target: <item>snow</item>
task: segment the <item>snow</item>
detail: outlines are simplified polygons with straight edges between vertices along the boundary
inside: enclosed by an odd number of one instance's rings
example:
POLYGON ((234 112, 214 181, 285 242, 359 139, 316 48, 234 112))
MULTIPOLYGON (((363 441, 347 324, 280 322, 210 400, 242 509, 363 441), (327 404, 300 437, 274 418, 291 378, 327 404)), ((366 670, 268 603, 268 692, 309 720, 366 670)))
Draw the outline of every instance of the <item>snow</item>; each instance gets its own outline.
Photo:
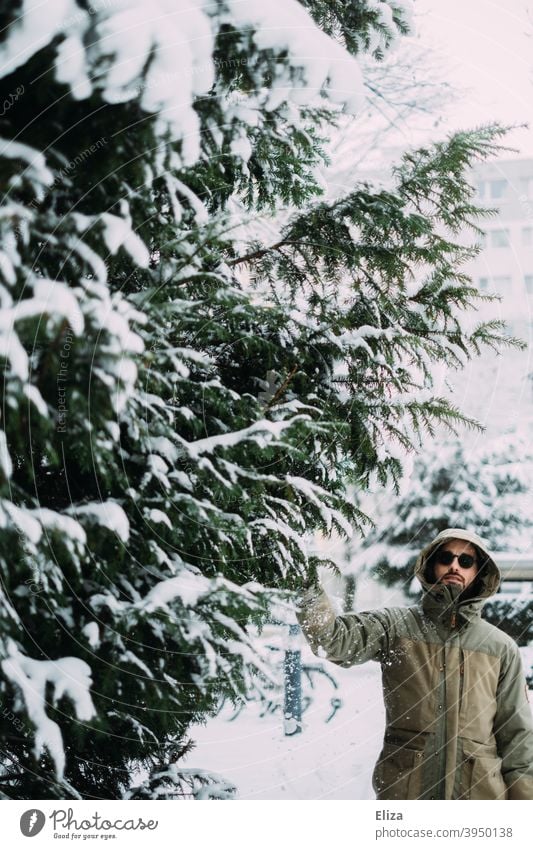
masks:
POLYGON ((120 427, 118 423, 114 421, 108 421, 106 424, 106 428, 111 437, 114 442, 120 442, 120 427))
POLYGON ((413 32, 414 4, 409 0, 376 0, 366 0, 366 6, 377 11, 379 26, 385 29, 382 33, 378 28, 372 31, 369 44, 369 51, 373 53, 379 50, 383 53, 390 46, 391 37, 393 46, 396 34, 396 27, 393 20, 393 10, 401 11, 403 20, 412 36, 413 32))
POLYGON ((253 153, 253 149, 250 141, 244 134, 232 140, 230 147, 231 153, 241 159, 243 163, 247 163, 253 153))
POLYGON ((288 475, 286 478, 287 483, 305 496, 312 504, 318 508, 325 523, 327 532, 331 532, 333 519, 344 532, 348 539, 352 537, 354 531, 353 528, 346 518, 337 510, 331 510, 321 499, 321 497, 328 500, 331 498, 330 493, 317 485, 312 483, 306 479, 301 477, 288 475))
POLYGON ((65 22, 77 15, 84 22, 88 17, 87 13, 81 11, 74 0, 55 0, 47 3, 46 16, 43 16, 43 0, 24 0, 19 17, 10 29, 0 52, 0 75, 5 76, 11 73, 26 62, 33 55, 48 44, 56 36, 63 32, 65 28, 65 22))
POLYGON ((31 543, 36 544, 41 539, 42 533, 42 528, 40 523, 31 515, 29 511, 21 508, 3 498, 0 502, 0 522, 7 515, 13 524, 31 543))
MULTIPOLYGON (((187 768, 214 770, 237 787, 237 800, 375 799, 370 777, 381 748, 385 720, 379 664, 369 663, 362 666, 345 669, 324 663, 340 686, 336 691, 323 676, 315 676, 315 688, 308 693, 313 696, 313 703, 303 715, 303 732, 289 736, 284 736, 284 718, 281 708, 274 713, 262 716, 258 704, 251 704, 235 719, 230 722, 233 712, 228 705, 220 715, 203 726, 191 727, 190 732, 196 746, 186 759, 187 768), (329 723, 325 721, 330 714, 332 697, 340 698, 343 704, 329 723)), ((318 659, 302 644, 302 661, 316 665, 318 659)))
MULTIPOLYGON (((195 214, 195 221, 199 226, 204 225, 208 222, 209 218, 208 211, 202 202, 194 192, 185 184, 181 181, 173 174, 166 174, 166 182, 169 189, 170 196, 174 199, 174 203, 177 203, 176 198, 176 193, 181 195, 188 200, 195 214)), ((177 207, 174 207, 175 215, 180 215, 177 211, 177 207)), ((196 272, 197 268, 193 268, 193 271, 196 272)))
POLYGON ((87 504, 79 505, 75 505, 69 508, 68 512, 71 512, 78 516, 85 516, 89 519, 115 533, 122 542, 127 542, 129 538, 129 521, 122 507, 114 501, 109 500, 104 502, 94 502, 87 504))
POLYGON ((148 112, 159 113, 175 137, 185 139, 184 161, 189 165, 199 157, 199 120, 192 106, 193 97, 208 93, 214 81, 214 67, 212 59, 213 37, 210 23, 201 0, 156 0, 150 3, 122 0, 98 26, 98 35, 108 55, 113 55, 114 59, 103 85, 103 96, 109 102, 119 102, 139 95, 142 108, 148 112), (143 81, 142 70, 151 53, 153 58, 143 81))
MULTIPOLYGON (((326 90, 331 102, 344 105, 351 112, 358 112, 363 102, 363 79, 359 62, 319 28, 305 8, 296 0, 265 4, 258 0, 229 0, 226 8, 209 8, 200 0, 117 0, 91 8, 91 13, 80 8, 74 0, 50 0, 43 16, 41 0, 23 0, 18 19, 8 30, 6 39, 0 47, 0 76, 11 73, 56 39, 55 74, 57 80, 69 86, 74 99, 85 99, 98 89, 104 101, 111 104, 137 99, 145 112, 157 115, 160 134, 170 131, 175 140, 182 140, 181 158, 183 165, 192 165, 200 156, 200 120, 193 106, 195 98, 208 94, 215 80, 213 53, 216 31, 226 25, 250 34, 259 50, 282 55, 287 51, 290 71, 282 61, 274 64, 274 74, 268 89, 258 87, 248 107, 241 102, 235 104, 234 117, 246 126, 257 126, 259 105, 272 109, 291 101, 299 106, 312 104, 326 90)), ((372 48, 385 47, 397 35, 389 3, 369 0, 386 32, 373 34, 372 48)), ((233 143, 233 151, 245 164, 251 152, 244 132, 233 143)), ((393 7, 403 10, 406 20, 410 15, 410 5, 404 0, 394 0, 393 7)), ((140 243, 129 242, 128 248, 141 253, 140 243)), ((297 111, 290 120, 300 122, 297 111)))
POLYGON ((179 471, 174 471, 172 474, 172 478, 179 487, 188 491, 192 493, 193 487, 190 477, 186 473, 179 471))
POLYGON ((136 235, 132 229, 132 225, 131 218, 126 210, 127 204, 123 201, 125 217, 121 217, 107 213, 102 214, 100 217, 104 227, 103 233, 104 241, 112 254, 116 254, 121 247, 128 252, 138 266, 144 268, 148 267, 150 258, 148 250, 140 238, 136 235))
POLYGON ((133 315, 125 316, 117 312, 121 304, 120 300, 112 299, 108 295, 100 300, 94 299, 87 306, 87 311, 93 321, 97 324, 99 328, 107 330, 111 337, 110 344, 105 348, 109 352, 112 344, 114 352, 118 354, 123 352, 140 353, 144 350, 144 343, 140 336, 130 329, 128 318, 134 319, 133 315))
POLYGON ((14 320, 29 315, 51 314, 63 316, 68 322, 74 334, 81 335, 84 328, 84 319, 76 297, 68 284, 54 280, 33 276, 30 280, 34 292, 35 298, 21 300, 14 309, 14 320))
MULTIPOLYGON (((249 527, 261 529, 260 533, 264 536, 269 536, 270 531, 273 537, 278 539, 283 536, 286 540, 291 540, 300 550, 300 551, 305 558, 308 553, 309 540, 297 532, 290 526, 279 518, 275 520, 264 517, 249 522, 249 527)), ((283 574, 287 574, 286 573, 291 564, 290 559, 284 564, 279 564, 283 574)))
POLYGON ((80 35, 76 33, 66 37, 57 47, 56 70, 56 78, 58 82, 69 85, 74 99, 84 99, 91 95, 92 87, 86 72, 85 61, 85 50, 80 35))
MULTIPOLYGON (((77 299, 69 286, 59 281, 46 279, 30 273, 27 280, 33 289, 34 297, 25 297, 12 306, 4 306, 0 311, 0 355, 9 360, 13 374, 25 381, 28 376, 28 356, 21 344, 15 330, 15 322, 31 317, 39 317, 46 315, 65 317, 74 334, 81 335, 84 327, 84 318, 77 299)), ((28 388, 26 392, 42 414, 47 415, 44 403, 37 389, 28 388)))
POLYGON ((50 0, 44 16, 42 0, 24 0, 18 21, 8 30, 8 37, 0 49, 0 75, 9 74, 59 35, 65 36, 56 49, 55 71, 57 80, 70 85, 73 96, 77 99, 88 97, 97 87, 108 104, 139 98, 144 111, 161 114, 162 129, 170 128, 176 138, 183 138, 185 143, 184 161, 191 165, 199 156, 199 120, 192 106, 193 97, 208 93, 214 78, 214 66, 212 60, 213 36, 209 19, 200 0, 115 0, 109 4, 95 5, 91 16, 72 0, 50 0), (85 38, 91 46, 84 46, 85 38))
MULTIPOLYGON (((12 286, 16 283, 16 273, 12 262, 9 256, 4 251, 0 250, 0 273, 2 273, 7 283, 12 286)), ((11 305, 11 301, 9 296, 5 289, 2 286, 2 298, 11 305)))
POLYGON ((11 308, 4 308, 0 310, 0 356, 5 358, 10 364, 13 375, 19 378, 23 381, 27 379, 28 373, 28 356, 19 339, 14 329, 14 322, 13 313, 11 308))
MULTIPOLYGON (((301 2, 286 0, 266 4, 257 0, 229 0, 219 20, 215 9, 194 0, 113 0, 84 12, 73 0, 50 0, 43 16, 43 0, 21 0, 21 21, 10 27, 0 51, 1 74, 15 69, 38 49, 55 39, 55 77, 70 86, 74 98, 87 98, 96 88, 107 103, 137 99, 143 110, 159 115, 159 126, 185 142, 164 175, 176 222, 180 222, 185 206, 192 210, 197 228, 212 223, 202 200, 173 174, 199 158, 201 127, 192 101, 208 92, 215 76, 212 55, 216 29, 227 20, 261 50, 280 56, 287 50, 291 67, 277 61, 271 87, 260 86, 245 99, 239 91, 224 113, 224 125, 235 127, 229 150, 245 164, 250 156, 249 128, 259 126, 263 114, 284 105, 287 124, 300 125, 300 107, 317 103, 327 88, 331 102, 356 111, 362 102, 362 77, 358 61, 318 29, 301 2)), ((241 798, 371 798, 370 773, 381 744, 383 711, 377 666, 335 671, 345 707, 325 724, 331 692, 324 690, 304 717, 304 734, 284 737, 282 715, 260 717, 252 706, 234 724, 218 718, 194 734, 200 743, 192 756, 202 766, 234 771, 241 798)), ((9 291, 1 291, 0 350, 15 377, 28 380, 28 358, 14 330, 19 319, 46 316, 65 318, 76 335, 105 329, 93 373, 114 395, 120 412, 136 388, 137 367, 125 353, 142 354, 145 344, 130 326, 145 319, 118 294, 110 296, 104 259, 74 234, 68 246, 89 268, 76 293, 62 281, 30 276, 33 294, 14 305, 9 291)), ((191 501, 198 509, 199 520, 217 526, 217 511, 235 525, 242 517, 223 513, 185 472, 169 469, 184 453, 227 485, 217 469, 224 469, 233 485, 246 477, 255 481, 280 480, 222 460, 222 452, 248 440, 262 448, 280 445, 286 429, 310 416, 300 415, 282 422, 264 419, 238 431, 226 432, 188 443, 177 435, 145 437, 142 447, 150 475, 169 491, 168 499, 191 501), (176 484, 199 497, 175 495, 176 484)), ((211 618, 236 632, 238 638, 218 645, 201 613, 203 597, 218 594, 244 600, 244 589, 213 581, 185 568, 179 573, 169 554, 148 538, 148 546, 170 578, 158 582, 142 599, 130 604, 114 597, 117 588, 94 594, 88 603, 96 610, 105 605, 114 613, 125 614, 131 609, 168 614, 173 601, 189 609, 190 619, 180 623, 191 639, 203 643, 199 658, 214 676, 223 672, 229 652, 251 663, 251 649, 238 623, 216 611, 211 618)), ((30 718, 37 725, 36 752, 50 750, 60 776, 65 762, 59 727, 45 714, 46 682, 53 684, 56 700, 69 695, 81 720, 95 716, 90 694, 90 668, 76 657, 43 662, 25 658, 13 647, 3 672, 21 688, 30 718)), ((112 531, 125 544, 131 533, 126 512, 116 501, 71 506, 68 516, 45 508, 25 511, 8 502, 0 502, 0 525, 13 524, 30 543, 37 544, 49 530, 62 534, 72 550, 86 545, 86 527, 93 522, 112 531)), ((294 530, 303 526, 300 503, 304 498, 320 511, 328 529, 337 524, 351 531, 342 514, 327 507, 329 493, 304 478, 286 476, 285 481, 299 493, 293 502, 264 498, 264 513, 250 522, 250 531, 274 539, 282 573, 291 564, 289 540, 307 555, 308 542, 294 530), (289 523, 279 521, 280 504, 289 523)), ((148 249, 135 231, 127 201, 122 199, 119 214, 71 215, 60 225, 88 231, 114 255, 122 249, 144 270, 150 262, 148 249)), ((1 142, 3 155, 23 161, 38 200, 53 180, 42 153, 17 142, 1 142)), ((371 50, 382 50, 396 34, 391 7, 411 13, 411 2, 367 0, 388 32, 371 35, 371 50)), ((329 337, 334 345, 371 350, 366 339, 392 339, 402 328, 383 329, 365 325, 353 333, 329 337)), ((8 232, 0 264, 7 286, 16 286, 20 260, 14 235, 8 232)), ((203 351, 175 348, 175 372, 167 381, 190 375, 182 360, 206 364, 209 360, 203 351)), ((203 270, 193 240, 180 246, 189 261, 174 280, 192 278, 203 270)), ((135 400, 150 407, 162 421, 170 408, 156 396, 139 391, 135 400)), ((18 237, 23 245, 33 213, 8 207, 3 214, 21 221, 18 237)), ((47 404, 35 386, 27 385, 21 389, 40 415, 48 416, 47 404)), ((6 479, 13 473, 5 435, 0 430, 0 464, 6 479)), ((101 637, 96 620, 81 628, 91 648, 98 649, 101 637)), ((162 509, 141 510, 146 520, 173 528, 170 519, 162 509)), ((294 322, 314 330, 304 302, 293 314, 294 322)), ((121 658, 150 674, 144 661, 127 651, 121 658)), ((380 458, 403 455, 386 441, 380 458)), ((121 436, 118 422, 107 422, 107 430, 116 441, 121 436)), ((395 404, 421 400, 421 393, 396 397, 395 404)), ((285 416, 297 410, 298 400, 279 406, 285 416)), ((192 311, 195 304, 175 300, 173 308, 192 311)), ((71 608, 60 608, 62 621, 73 622, 71 608)), ((470 493, 470 504, 481 512, 484 505, 470 493)), ((161 171, 169 167, 161 144, 161 171)), ((180 413, 190 419, 196 414, 183 406, 180 413)), ((223 285, 231 270, 220 266, 223 285)), ((216 530, 211 539, 232 540, 216 530)), ((219 391, 220 383, 205 383, 219 391)))
POLYGON ((168 516, 161 510, 152 508, 146 512, 146 517, 149 522, 164 524, 172 530, 172 524, 168 516))
POLYGON ((26 384, 23 388, 23 393, 35 407, 41 416, 48 418, 49 414, 47 405, 37 387, 31 384, 26 384))
MULTIPOLYGON (((526 646, 520 647, 520 652, 525 671, 527 673, 533 672, 533 645, 526 646)), ((533 711, 533 705, 532 708, 533 711)))
POLYGON ((308 415, 298 415, 289 420, 276 422, 264 419, 258 421, 244 429, 201 439, 191 443, 187 443, 180 439, 180 443, 185 447, 189 456, 196 458, 206 453, 212 453, 217 447, 231 447, 243 441, 249 440, 257 443, 260 447, 264 447, 275 439, 279 439, 284 431, 299 420, 310 420, 308 415))
POLYGON ((131 651, 128 650, 123 653, 119 659, 120 663, 129 663, 135 665, 145 673, 146 677, 150 678, 154 677, 152 672, 146 664, 136 655, 131 651))
POLYGON ((157 437, 149 437, 146 441, 146 446, 149 451, 162 455, 170 462, 173 463, 178 459, 178 449, 167 437, 159 436, 157 437))
POLYGON ((269 86, 269 101, 278 89, 279 102, 283 99, 291 99, 299 105, 310 105, 327 84, 329 98, 334 102, 345 104, 349 111, 358 112, 364 101, 362 72, 358 61, 347 53, 340 45, 318 28, 308 11, 296 0, 285 0, 281 3, 265 3, 260 0, 231 0, 228 4, 228 23, 241 30, 249 29, 253 31, 253 39, 259 50, 272 50, 279 54, 288 51, 292 67, 301 69, 304 78, 288 83, 285 66, 280 63, 279 76, 274 78, 269 86))
POLYGON ((78 521, 69 516, 57 512, 50 509, 41 507, 33 510, 29 510, 28 514, 35 517, 43 527, 60 533, 66 540, 77 543, 84 547, 87 540, 85 531, 78 521))
MULTIPOLYGON (((86 291, 91 291, 95 294, 103 294, 105 291, 105 285, 107 282, 107 268, 102 258, 84 242, 80 239, 67 239, 68 246, 80 256, 82 260, 88 264, 95 279, 93 280, 83 279, 83 285, 86 291)), ((75 224, 79 226, 79 219, 82 217, 74 213, 75 224)))
POLYGON ((5 479, 9 479, 12 475, 13 467, 7 444, 6 433, 2 430, 0 430, 0 467, 5 479))
POLYGON ((53 661, 38 661, 21 654, 15 644, 10 639, 8 648, 9 654, 1 663, 4 673, 9 680, 19 688, 23 696, 29 718, 36 727, 34 753, 38 759, 43 750, 47 749, 54 762, 57 778, 62 779, 65 766, 65 756, 60 727, 46 715, 46 687, 49 682, 54 686, 54 706, 65 695, 72 701, 77 719, 84 721, 90 721, 96 714, 89 690, 92 683, 90 666, 85 662, 75 657, 66 657, 53 661))
POLYGON ((82 633, 86 636, 88 641, 92 648, 98 648, 100 644, 100 639, 99 628, 96 622, 93 621, 86 624, 82 629, 82 633))
MULTIPOLYGON (((52 185, 54 181, 54 177, 52 173, 46 165, 46 161, 43 153, 34 148, 19 142, 0 138, 0 156, 15 159, 21 159, 27 163, 27 167, 36 183, 40 183, 44 186, 48 186, 52 185)), ((4 45, 0 49, 0 64, 1 62, 2 52, 4 45)))
POLYGON ((164 580, 155 585, 148 593, 141 605, 148 613, 165 606, 177 597, 184 606, 193 608, 198 602, 200 598, 211 590, 213 584, 207 578, 199 574, 194 574, 189 571, 185 571, 176 577, 164 580))

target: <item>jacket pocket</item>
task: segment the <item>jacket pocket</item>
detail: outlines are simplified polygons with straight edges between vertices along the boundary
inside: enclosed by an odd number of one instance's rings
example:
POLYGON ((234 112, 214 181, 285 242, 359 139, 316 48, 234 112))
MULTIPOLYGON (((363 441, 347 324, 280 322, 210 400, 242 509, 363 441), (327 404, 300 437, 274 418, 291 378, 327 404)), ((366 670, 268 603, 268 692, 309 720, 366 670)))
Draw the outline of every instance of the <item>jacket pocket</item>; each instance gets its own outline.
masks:
POLYGON ((414 749, 408 747, 385 742, 374 771, 372 783, 378 799, 383 800, 403 800, 418 799, 421 794, 422 783, 421 779, 424 754, 422 750, 414 749))
POLYGON ((502 760, 492 752, 487 752, 486 747, 467 741, 463 744, 463 757, 460 769, 460 778, 458 794, 456 798, 474 800, 501 800, 507 798, 507 789, 501 771, 502 760))

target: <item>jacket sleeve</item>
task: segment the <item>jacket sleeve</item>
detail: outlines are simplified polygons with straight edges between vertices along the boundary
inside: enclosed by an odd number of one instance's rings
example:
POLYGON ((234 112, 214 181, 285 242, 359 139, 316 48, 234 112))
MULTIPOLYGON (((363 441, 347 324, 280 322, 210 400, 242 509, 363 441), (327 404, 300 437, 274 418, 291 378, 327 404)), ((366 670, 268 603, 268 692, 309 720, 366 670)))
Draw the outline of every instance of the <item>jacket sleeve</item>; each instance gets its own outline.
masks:
POLYGON ((512 645, 498 683, 497 700, 497 711, 495 719, 495 734, 499 753, 502 760, 502 774, 508 789, 508 798, 512 800, 533 800, 533 719, 527 693, 527 687, 518 646, 512 645))
POLYGON ((344 667, 363 663, 369 660, 381 660, 388 651, 393 624, 391 611, 387 610, 337 615, 328 597, 321 588, 316 587, 306 591, 300 598, 298 604, 297 617, 305 637, 314 653, 344 667))

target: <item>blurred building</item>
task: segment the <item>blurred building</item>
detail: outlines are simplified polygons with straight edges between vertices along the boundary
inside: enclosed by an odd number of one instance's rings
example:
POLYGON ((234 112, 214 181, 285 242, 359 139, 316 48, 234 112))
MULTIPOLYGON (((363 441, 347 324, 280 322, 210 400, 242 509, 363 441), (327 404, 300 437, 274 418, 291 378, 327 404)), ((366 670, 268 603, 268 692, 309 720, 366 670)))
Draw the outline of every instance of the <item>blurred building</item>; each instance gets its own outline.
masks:
POLYGON ((524 427, 533 430, 533 159, 511 159, 478 164, 474 170, 474 179, 477 190, 476 202, 496 212, 481 225, 487 234, 477 239, 482 245, 481 253, 464 268, 481 292, 495 294, 501 298, 501 302, 482 305, 474 320, 496 318, 506 321, 509 335, 520 337, 526 346, 524 352, 506 348, 498 355, 485 350, 481 357, 473 359, 462 373, 448 372, 445 377, 452 387, 453 398, 459 407, 482 422, 487 429, 487 436, 524 427))
POLYGON ((515 159, 481 164, 476 167, 475 174, 477 189, 477 200, 484 206, 496 209, 496 215, 486 223, 487 234, 482 241, 483 249, 480 255, 468 269, 482 291, 492 291, 502 296, 506 314, 519 329, 526 322, 531 322, 533 302, 533 159, 515 159))

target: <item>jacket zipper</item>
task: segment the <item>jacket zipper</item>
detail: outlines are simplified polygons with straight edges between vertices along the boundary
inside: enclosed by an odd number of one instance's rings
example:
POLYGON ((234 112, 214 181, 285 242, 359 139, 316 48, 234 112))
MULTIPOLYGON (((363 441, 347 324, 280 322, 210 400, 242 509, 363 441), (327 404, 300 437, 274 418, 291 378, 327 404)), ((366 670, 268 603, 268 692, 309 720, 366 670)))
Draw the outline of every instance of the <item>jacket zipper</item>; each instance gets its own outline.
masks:
POLYGON ((459 711, 461 711, 462 707, 464 688, 464 679, 465 657, 464 652, 462 648, 460 648, 459 686, 459 711))
MULTIPOLYGON (((446 799, 446 771, 447 739, 446 729, 447 721, 447 699, 446 676, 446 649, 448 638, 444 640, 442 651, 442 673, 440 693, 441 703, 440 717, 439 742, 440 749, 439 756, 439 781, 437 798, 442 799, 446 799)), ((456 629, 457 619, 457 610, 455 606, 452 611, 450 622, 450 630, 456 629)))
POLYGON ((444 642, 442 649, 441 678, 440 695, 440 725, 438 737, 439 755, 439 776, 438 787, 436 795, 436 799, 445 799, 446 750, 447 745, 446 734, 446 642, 444 642))

